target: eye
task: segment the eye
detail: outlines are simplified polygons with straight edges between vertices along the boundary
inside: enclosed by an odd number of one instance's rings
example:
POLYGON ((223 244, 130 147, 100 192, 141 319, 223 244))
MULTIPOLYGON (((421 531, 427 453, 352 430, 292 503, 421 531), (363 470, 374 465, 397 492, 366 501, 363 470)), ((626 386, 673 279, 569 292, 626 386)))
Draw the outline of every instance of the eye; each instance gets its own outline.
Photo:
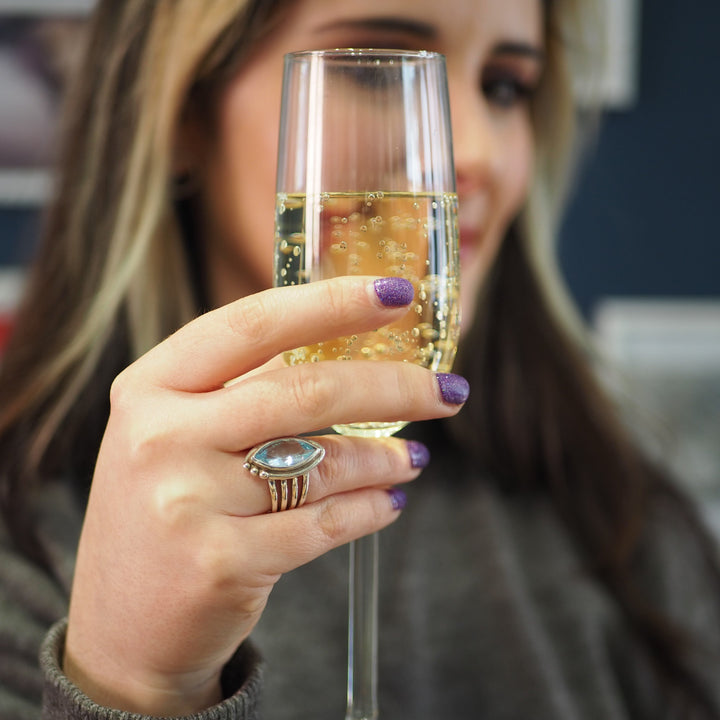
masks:
POLYGON ((402 72, 400 66, 395 70, 388 70, 388 67, 381 68, 379 60, 375 63, 359 63, 356 65, 352 65, 345 69, 343 77, 357 86, 363 88, 370 90, 381 91, 385 90, 390 86, 400 82, 402 72))
POLYGON ((378 71, 378 68, 371 65, 362 65, 358 64, 347 69, 345 73, 346 78, 358 86, 370 88, 377 87, 384 84, 384 75, 378 71))
POLYGON ((535 85, 512 73, 506 72, 494 72, 486 74, 482 81, 482 91, 490 102, 500 108, 509 109, 522 104, 526 104, 531 98, 535 90, 535 85))

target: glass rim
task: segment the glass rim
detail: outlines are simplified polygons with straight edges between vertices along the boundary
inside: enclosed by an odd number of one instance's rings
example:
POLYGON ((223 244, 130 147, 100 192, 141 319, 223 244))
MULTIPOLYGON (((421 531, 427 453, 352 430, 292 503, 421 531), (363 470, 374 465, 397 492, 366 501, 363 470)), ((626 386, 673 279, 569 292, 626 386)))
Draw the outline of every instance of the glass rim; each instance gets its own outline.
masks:
POLYGON ((372 59, 391 58, 396 58, 414 60, 445 60, 444 54, 438 52, 425 50, 414 50, 387 48, 361 48, 347 47, 296 51, 285 54, 285 60, 326 57, 333 59, 350 59, 367 57, 372 59))

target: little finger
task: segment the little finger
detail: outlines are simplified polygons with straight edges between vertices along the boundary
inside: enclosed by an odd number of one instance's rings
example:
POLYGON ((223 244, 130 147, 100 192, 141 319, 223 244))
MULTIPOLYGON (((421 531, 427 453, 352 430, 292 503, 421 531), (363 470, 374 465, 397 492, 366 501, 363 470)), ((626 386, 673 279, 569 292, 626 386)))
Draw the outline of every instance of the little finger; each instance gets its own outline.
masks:
POLYGON ((288 511, 253 518, 243 525, 243 540, 250 552, 244 555, 244 562, 253 562, 257 565, 251 570, 266 575, 286 573, 321 556, 332 549, 364 536, 381 530, 396 520, 406 503, 406 494, 398 488, 381 489, 366 488, 329 496, 320 501, 288 511))

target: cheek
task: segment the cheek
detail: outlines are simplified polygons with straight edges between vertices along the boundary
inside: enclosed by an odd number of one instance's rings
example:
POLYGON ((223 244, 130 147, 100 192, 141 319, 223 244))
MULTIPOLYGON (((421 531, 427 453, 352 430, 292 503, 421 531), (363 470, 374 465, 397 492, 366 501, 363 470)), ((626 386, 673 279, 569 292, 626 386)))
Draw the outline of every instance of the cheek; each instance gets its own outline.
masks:
POLYGON ((515 147, 515 152, 510 156, 506 178, 506 212, 509 217, 508 221, 512 220, 521 209, 527 197, 533 171, 534 145, 531 132, 528 128, 522 134, 522 138, 515 147))
POLYGON ((272 255, 278 115, 275 107, 279 93, 272 89, 256 87, 258 82, 243 81, 230 88, 222 104, 216 149, 210 167, 208 184, 212 234, 206 241, 215 245, 216 253, 236 266, 251 290, 258 290, 271 285, 272 255), (257 112, 258 106, 268 108, 266 113, 257 112))
POLYGON ((478 253, 462 268, 461 289, 461 301, 463 317, 462 329, 464 333, 469 327, 474 316, 475 302, 478 290, 496 259, 509 226, 521 210, 526 201, 533 170, 534 145, 530 128, 524 125, 515 127, 515 132, 499 141, 508 150, 502 161, 501 169, 496 177, 492 201, 493 208, 489 224, 480 243, 478 253))
POLYGON ((263 266, 269 275, 271 265, 275 198, 275 180, 277 131, 268 129, 272 126, 268 124, 249 128, 246 124, 239 124, 236 132, 237 142, 229 160, 233 163, 235 180, 231 185, 231 212, 236 221, 232 234, 232 242, 247 254, 262 253, 263 266))
POLYGON ((523 121, 511 127, 505 137, 500 140, 506 151, 502 164, 502 169, 497 178, 495 192, 493 217, 487 240, 487 255, 484 263, 488 268, 496 257, 509 226, 517 216, 526 202, 533 171, 534 145, 532 132, 528 123, 523 121))

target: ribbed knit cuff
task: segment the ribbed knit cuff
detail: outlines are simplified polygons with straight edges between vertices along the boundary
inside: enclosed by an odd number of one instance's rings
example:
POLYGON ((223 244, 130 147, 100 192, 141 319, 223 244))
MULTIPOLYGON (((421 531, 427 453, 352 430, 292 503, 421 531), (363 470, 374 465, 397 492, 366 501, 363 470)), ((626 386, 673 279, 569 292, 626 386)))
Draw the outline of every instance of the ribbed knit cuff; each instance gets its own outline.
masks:
MULTIPOLYGON (((55 623, 47 635, 40 650, 40 665, 44 675, 43 720, 154 720, 149 716, 108 708, 95 703, 67 678, 62 669, 61 659, 63 655, 67 625, 67 618, 55 623)), ((250 641, 242 645, 224 668, 221 680, 226 700, 200 713, 184 716, 177 720, 259 720, 259 701, 262 684, 262 668, 259 655, 250 641)))

